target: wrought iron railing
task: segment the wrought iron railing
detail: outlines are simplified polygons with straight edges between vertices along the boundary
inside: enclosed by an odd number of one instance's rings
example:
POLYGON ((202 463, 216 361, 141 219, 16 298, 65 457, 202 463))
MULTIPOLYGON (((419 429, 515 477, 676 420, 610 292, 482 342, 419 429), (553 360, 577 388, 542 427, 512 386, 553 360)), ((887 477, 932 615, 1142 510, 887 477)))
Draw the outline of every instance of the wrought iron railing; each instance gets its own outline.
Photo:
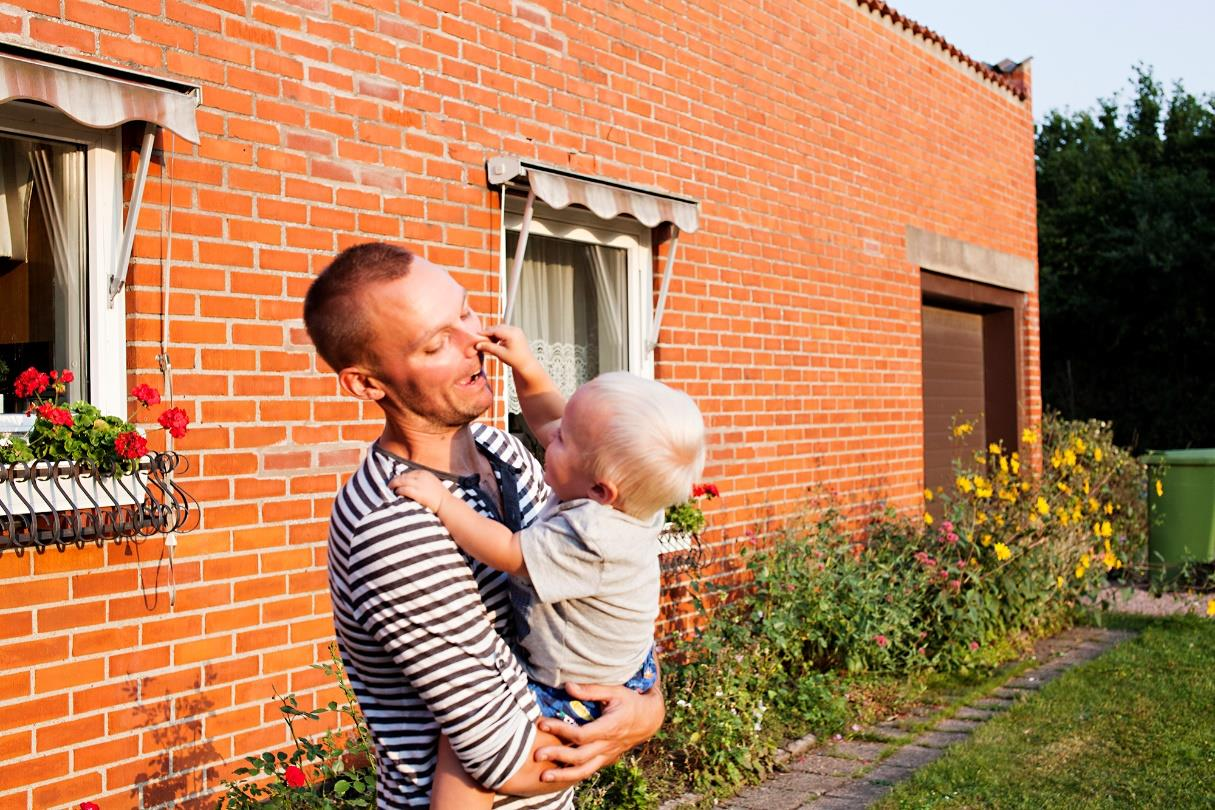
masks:
POLYGON ((102 544, 108 540, 138 539, 159 533, 189 531, 198 523, 198 503, 173 480, 173 473, 185 470, 185 459, 176 453, 153 453, 140 459, 132 472, 101 469, 91 462, 41 461, 0 464, 0 550, 43 549, 51 545, 63 551, 68 545, 102 544))

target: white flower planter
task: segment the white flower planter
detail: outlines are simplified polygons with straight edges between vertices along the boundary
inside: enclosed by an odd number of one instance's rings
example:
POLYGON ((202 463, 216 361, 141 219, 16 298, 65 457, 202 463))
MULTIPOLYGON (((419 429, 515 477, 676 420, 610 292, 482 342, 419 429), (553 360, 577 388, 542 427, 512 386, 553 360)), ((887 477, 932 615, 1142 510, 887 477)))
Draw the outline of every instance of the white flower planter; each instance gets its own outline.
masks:
POLYGON ((5 479, 0 481, 0 521, 9 516, 22 516, 75 510, 111 508, 140 502, 146 489, 146 468, 143 464, 136 473, 118 476, 95 475, 87 468, 80 468, 72 461, 51 462, 41 461, 30 464, 24 471, 20 465, 3 465, 5 479))

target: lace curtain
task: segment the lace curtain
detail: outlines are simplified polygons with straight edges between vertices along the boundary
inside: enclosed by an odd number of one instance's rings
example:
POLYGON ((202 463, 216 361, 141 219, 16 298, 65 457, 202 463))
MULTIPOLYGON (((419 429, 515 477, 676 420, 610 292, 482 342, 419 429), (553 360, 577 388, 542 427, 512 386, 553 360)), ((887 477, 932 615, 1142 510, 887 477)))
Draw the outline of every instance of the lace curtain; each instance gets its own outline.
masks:
MULTIPOLYGON (((532 350, 567 398, 580 385, 602 372, 626 368, 626 340, 624 315, 626 254, 622 249, 576 242, 533 234, 529 237, 522 269, 514 322, 528 335, 532 350)), ((513 386, 508 383, 509 411, 518 414, 519 406, 513 386)))
MULTIPOLYGON (((18 270, 4 283, 0 303, 0 320, 8 321, 8 327, 0 330, 0 344, 52 344, 51 356, 43 360, 58 369, 72 368, 80 381, 85 375, 84 291, 86 243, 85 198, 85 152, 77 147, 0 136, 0 255, 8 257, 10 268, 18 270)), ((79 381, 71 386, 69 398, 83 396, 79 381)))

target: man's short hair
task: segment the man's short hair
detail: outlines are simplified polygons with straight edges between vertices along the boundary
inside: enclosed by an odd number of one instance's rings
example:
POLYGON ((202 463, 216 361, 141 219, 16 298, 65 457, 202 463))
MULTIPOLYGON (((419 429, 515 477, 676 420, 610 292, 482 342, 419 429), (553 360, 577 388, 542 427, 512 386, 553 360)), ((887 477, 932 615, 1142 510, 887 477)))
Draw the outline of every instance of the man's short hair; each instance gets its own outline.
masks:
POLYGON ((415 254, 401 247, 384 243, 366 243, 346 248, 316 277, 306 294, 303 315, 307 331, 319 355, 335 371, 366 361, 368 349, 376 339, 375 326, 368 318, 362 297, 369 286, 398 279, 408 274, 415 254))
POLYGON ((592 437, 582 449, 591 478, 614 483, 618 494, 618 509, 640 519, 648 519, 667 507, 687 500, 705 464, 705 427, 701 412, 689 396, 660 382, 620 371, 602 374, 581 387, 578 392, 593 396, 609 416, 605 425, 584 426, 592 431, 592 437))

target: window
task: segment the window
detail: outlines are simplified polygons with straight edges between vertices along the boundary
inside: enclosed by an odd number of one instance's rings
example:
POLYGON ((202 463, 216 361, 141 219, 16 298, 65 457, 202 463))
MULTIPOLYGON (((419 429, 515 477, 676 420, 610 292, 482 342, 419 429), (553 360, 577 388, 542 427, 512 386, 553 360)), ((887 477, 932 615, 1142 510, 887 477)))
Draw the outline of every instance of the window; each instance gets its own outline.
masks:
POLYGON ((125 345, 123 296, 111 300, 105 291, 117 259, 116 243, 122 208, 118 129, 99 130, 79 125, 57 110, 14 100, 0 106, 0 357, 9 372, 0 383, 4 412, 16 411, 19 403, 11 395, 13 378, 32 365, 44 370, 71 368, 77 375, 68 392, 68 399, 89 399, 105 411, 126 413, 124 351, 99 351, 96 347, 125 345))
MULTIPOLYGON (((649 291, 653 288, 649 228, 628 219, 602 220, 589 213, 570 208, 559 212, 537 203, 526 246, 512 322, 527 333, 534 353, 567 397, 581 384, 606 371, 625 370, 650 376, 653 367, 644 343, 649 322, 649 291)), ((523 209, 511 198, 507 208, 504 265, 515 254, 523 209)), ((526 435, 513 389, 508 382, 508 421, 511 432, 526 435)))

